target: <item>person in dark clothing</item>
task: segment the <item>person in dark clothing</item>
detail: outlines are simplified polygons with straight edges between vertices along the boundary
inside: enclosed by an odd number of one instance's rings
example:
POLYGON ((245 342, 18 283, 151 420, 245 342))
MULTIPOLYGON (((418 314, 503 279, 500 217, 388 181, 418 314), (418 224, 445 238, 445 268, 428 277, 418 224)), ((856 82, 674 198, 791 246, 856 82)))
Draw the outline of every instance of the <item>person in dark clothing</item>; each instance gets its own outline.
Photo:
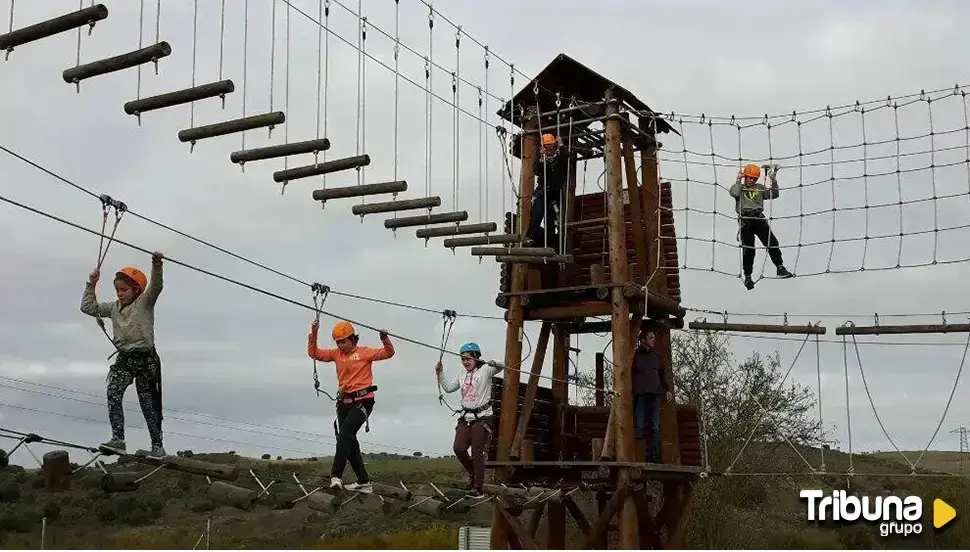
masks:
POLYGON ((770 188, 758 183, 762 169, 755 164, 749 164, 739 173, 735 183, 729 190, 730 195, 736 200, 736 211, 739 216, 739 235, 742 248, 742 265, 744 276, 744 285, 750 291, 754 286, 752 275, 755 253, 754 244, 756 236, 767 248, 769 257, 776 266, 777 276, 781 278, 790 278, 795 276, 784 267, 779 241, 772 231, 764 214, 764 200, 769 199, 776 199, 780 196, 777 180, 778 165, 768 167, 766 179, 770 179, 772 183, 770 188))
POLYGON ((556 211, 559 204, 560 196, 567 179, 569 162, 568 150, 560 144, 559 139, 552 134, 542 134, 541 151, 535 162, 534 169, 537 181, 533 198, 527 242, 534 246, 543 247, 548 243, 555 248, 556 219, 556 211))
POLYGON ((659 356, 654 349, 656 338, 655 332, 650 329, 646 329, 641 332, 638 347, 633 356, 632 374, 634 398, 634 420, 635 438, 639 440, 648 437, 647 450, 647 461, 651 463, 662 463, 660 440, 660 419, 662 400, 673 401, 672 385, 669 372, 664 366, 659 356))

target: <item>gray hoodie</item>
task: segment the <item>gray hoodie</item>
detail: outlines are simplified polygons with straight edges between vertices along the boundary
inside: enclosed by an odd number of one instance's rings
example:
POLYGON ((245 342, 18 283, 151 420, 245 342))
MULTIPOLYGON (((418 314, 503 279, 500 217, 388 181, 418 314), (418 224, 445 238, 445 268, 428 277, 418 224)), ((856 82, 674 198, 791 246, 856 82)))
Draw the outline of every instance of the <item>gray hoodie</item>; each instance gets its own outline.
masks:
POLYGON ((90 282, 86 283, 80 306, 81 312, 90 316, 111 319, 113 330, 113 343, 122 352, 146 351, 154 347, 154 308, 163 287, 163 273, 161 264, 153 264, 149 283, 144 291, 130 304, 122 309, 119 301, 98 303, 94 287, 90 282))
POLYGON ((744 216, 756 216, 762 214, 764 209, 764 201, 767 199, 775 199, 779 197, 779 190, 776 182, 770 188, 758 183, 751 186, 745 186, 741 181, 736 181, 729 191, 730 195, 736 199, 736 212, 744 216))

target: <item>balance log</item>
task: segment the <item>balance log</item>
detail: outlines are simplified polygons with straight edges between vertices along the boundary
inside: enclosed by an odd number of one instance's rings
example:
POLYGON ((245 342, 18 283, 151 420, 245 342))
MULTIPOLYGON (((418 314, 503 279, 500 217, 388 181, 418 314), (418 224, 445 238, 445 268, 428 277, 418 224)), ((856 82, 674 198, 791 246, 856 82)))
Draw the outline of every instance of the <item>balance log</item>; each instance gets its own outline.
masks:
POLYGON ((407 503, 391 499, 386 499, 381 502, 381 510, 384 515, 391 517, 404 513, 407 509, 407 503))
POLYGON ((333 495, 319 491, 316 491, 307 498, 308 505, 310 509, 317 511, 329 513, 334 513, 340 508, 340 503, 337 497, 333 495))
POLYGON ((153 458, 143 451, 138 451, 134 456, 139 461, 150 465, 159 466, 181 472, 229 481, 235 481, 238 477, 238 467, 218 464, 177 456, 166 456, 162 458, 153 458))
POLYGON ((102 489, 107 493, 133 492, 138 490, 140 483, 138 480, 142 475, 138 473, 126 472, 117 472, 113 473, 106 473, 102 478, 102 489))
POLYGON ((402 488, 384 484, 383 483, 373 482, 372 487, 374 493, 386 498, 391 498, 406 502, 411 500, 413 494, 409 490, 402 488))
POLYGON ((215 503, 234 507, 247 512, 252 510, 256 503, 259 497, 259 493, 254 490, 236 486, 222 481, 214 481, 209 485, 208 492, 208 498, 215 503))
POLYGON ((409 507, 415 510, 426 515, 437 518, 440 517, 443 512, 444 504, 441 502, 430 497, 425 496, 415 495, 413 498, 413 503, 409 507))
POLYGON ((44 454, 42 461, 42 469, 45 475, 45 486, 47 491, 52 492, 61 492, 69 490, 70 484, 71 467, 69 453, 64 450, 56 450, 44 454))

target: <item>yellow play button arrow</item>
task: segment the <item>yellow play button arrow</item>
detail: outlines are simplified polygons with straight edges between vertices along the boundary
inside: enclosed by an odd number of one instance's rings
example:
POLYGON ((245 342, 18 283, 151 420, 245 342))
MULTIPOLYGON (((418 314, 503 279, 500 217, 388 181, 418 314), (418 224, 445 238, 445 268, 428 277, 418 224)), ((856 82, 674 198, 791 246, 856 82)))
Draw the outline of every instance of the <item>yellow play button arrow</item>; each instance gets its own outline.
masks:
POLYGON ((935 528, 939 529, 946 525, 956 517, 956 510, 951 506, 942 500, 938 498, 933 501, 933 523, 935 528))

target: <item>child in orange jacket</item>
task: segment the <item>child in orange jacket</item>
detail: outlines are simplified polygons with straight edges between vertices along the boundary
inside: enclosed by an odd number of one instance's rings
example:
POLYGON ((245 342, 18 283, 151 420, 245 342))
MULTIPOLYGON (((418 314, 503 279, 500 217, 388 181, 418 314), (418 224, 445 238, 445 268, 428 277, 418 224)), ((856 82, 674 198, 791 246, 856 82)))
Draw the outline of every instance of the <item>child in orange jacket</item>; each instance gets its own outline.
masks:
POLYGON ((379 332, 382 347, 358 346, 359 337, 350 321, 340 321, 333 328, 332 337, 338 347, 329 349, 317 348, 319 321, 313 320, 308 338, 307 352, 310 357, 318 361, 335 363, 338 387, 337 414, 338 432, 336 450, 332 465, 330 488, 344 489, 360 492, 372 492, 372 486, 362 458, 357 432, 367 421, 373 409, 376 388, 373 384, 372 362, 393 358, 395 351, 386 329, 379 332), (344 485, 341 479, 348 460, 357 477, 357 483, 344 485))

